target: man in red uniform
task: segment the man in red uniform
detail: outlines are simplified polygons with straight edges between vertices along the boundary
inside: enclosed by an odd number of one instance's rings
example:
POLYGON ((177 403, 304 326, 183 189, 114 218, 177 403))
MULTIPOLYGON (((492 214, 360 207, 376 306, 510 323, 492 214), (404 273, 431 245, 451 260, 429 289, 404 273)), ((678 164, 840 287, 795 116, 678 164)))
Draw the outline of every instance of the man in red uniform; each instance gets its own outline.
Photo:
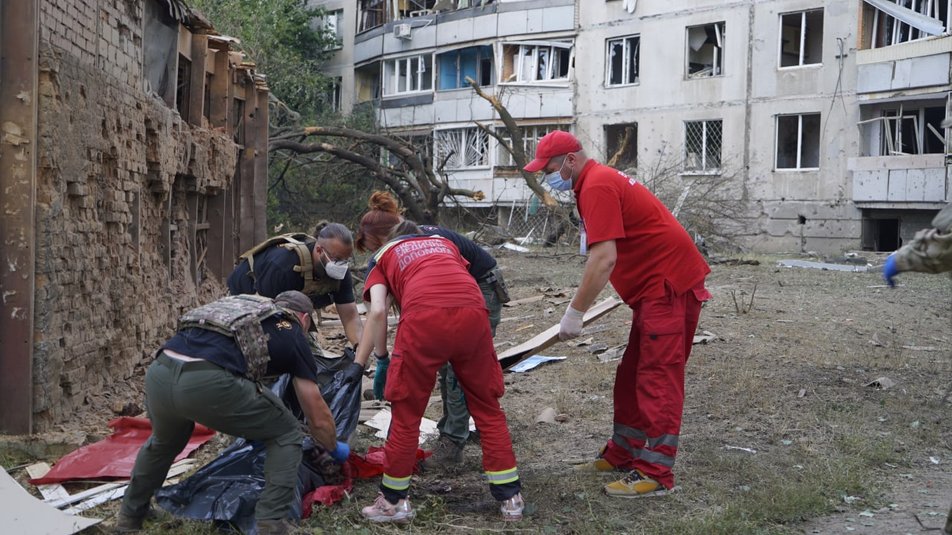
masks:
POLYGON ((450 362, 464 391, 469 408, 481 433, 484 472, 504 520, 521 520, 523 509, 520 481, 505 416, 498 402, 504 391, 501 369, 497 363, 484 299, 475 280, 466 270, 467 263, 450 240, 436 236, 399 237, 380 248, 375 255, 365 285, 363 300, 371 303, 355 361, 363 365, 373 351, 375 355, 387 355, 387 312, 391 298, 400 305, 401 315, 387 375, 384 397, 391 402, 392 418, 385 449, 385 470, 380 487, 381 492, 374 504, 362 509, 364 518, 378 522, 405 522, 414 516, 407 494, 416 459, 420 422, 434 386, 437 372, 446 362, 450 362))
POLYGON ((578 337, 582 328, 582 316, 609 281, 634 314, 627 349, 617 370, 614 388, 614 430, 599 458, 581 468, 599 471, 625 470, 629 475, 604 487, 611 496, 634 497, 664 494, 674 487, 673 467, 677 450, 683 407, 685 365, 690 352, 702 302, 710 298, 703 282, 710 269, 687 233, 672 214, 644 185, 616 170, 587 158, 578 140, 569 132, 553 131, 539 141, 535 159, 524 168, 530 172, 544 171, 546 181, 555 191, 573 189, 582 221, 581 244, 589 253, 582 280, 560 323, 560 340, 578 337))

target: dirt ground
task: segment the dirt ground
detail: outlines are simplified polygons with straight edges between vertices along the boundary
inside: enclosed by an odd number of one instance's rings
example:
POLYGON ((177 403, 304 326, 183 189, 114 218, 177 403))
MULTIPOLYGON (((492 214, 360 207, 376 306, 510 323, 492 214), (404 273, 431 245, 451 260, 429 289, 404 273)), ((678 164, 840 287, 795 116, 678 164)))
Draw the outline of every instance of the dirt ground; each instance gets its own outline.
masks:
MULTIPOLYGON (((612 348, 626 343, 631 316, 624 305, 588 328, 580 340, 592 339, 592 345, 556 344, 543 354, 569 358, 525 372, 506 374, 507 392, 502 401, 509 420, 529 511, 521 526, 502 526, 480 475, 479 445, 467 445, 462 470, 452 474, 425 473, 413 479, 412 496, 419 514, 411 532, 518 531, 553 533, 917 533, 942 526, 952 499, 952 280, 947 276, 902 274, 898 289, 885 288, 877 268, 885 256, 866 253, 870 272, 848 272, 778 267, 778 257, 750 257, 713 264, 707 285, 714 297, 703 309, 699 329, 715 336, 709 343, 695 345, 687 370, 686 399, 676 474, 679 491, 666 497, 637 500, 608 499, 600 488, 614 476, 580 474, 570 464, 594 457, 609 435, 612 421, 612 388, 617 361, 602 362, 591 350, 597 346, 612 348), (537 416, 549 406, 562 416, 562 423, 536 423, 537 416)), ((543 300, 505 308, 496 339, 498 351, 517 344, 558 322, 583 269, 584 258, 570 253, 497 251, 514 300, 543 294, 543 300)), ((358 482, 351 500, 317 514, 304 528, 343 533, 369 529, 359 519, 358 508, 372 501, 378 481, 358 482)), ((80 420, 90 440, 108 433, 104 423, 114 415, 103 411, 80 420)), ((357 450, 382 442, 361 425, 356 441, 357 450)), ((113 394, 112 405, 134 401, 141 385, 130 385, 127 394, 113 394)), ((427 416, 437 420, 441 411, 437 402, 428 408, 427 416)), ((397 532, 396 528, 370 527, 371 532, 397 532)), ((114 512, 114 504, 99 513, 114 512)))

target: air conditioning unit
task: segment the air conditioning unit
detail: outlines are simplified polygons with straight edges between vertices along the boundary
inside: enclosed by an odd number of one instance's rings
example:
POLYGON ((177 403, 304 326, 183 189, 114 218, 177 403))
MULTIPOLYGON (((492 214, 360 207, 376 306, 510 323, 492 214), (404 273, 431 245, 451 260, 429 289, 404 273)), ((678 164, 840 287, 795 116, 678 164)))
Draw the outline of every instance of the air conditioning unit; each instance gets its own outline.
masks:
POLYGON ((404 39, 411 39, 412 26, 407 23, 402 23, 400 24, 396 24, 393 28, 393 34, 395 38, 404 39))

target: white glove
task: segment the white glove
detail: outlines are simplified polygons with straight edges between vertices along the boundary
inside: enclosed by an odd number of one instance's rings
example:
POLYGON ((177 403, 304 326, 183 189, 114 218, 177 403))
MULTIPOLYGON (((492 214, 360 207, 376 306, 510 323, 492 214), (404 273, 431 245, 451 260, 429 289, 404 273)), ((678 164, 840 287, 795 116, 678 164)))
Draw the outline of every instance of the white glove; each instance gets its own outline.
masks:
POLYGON ((583 327, 583 319, 584 313, 575 309, 569 304, 560 322, 559 338, 563 341, 575 338, 579 336, 583 327))

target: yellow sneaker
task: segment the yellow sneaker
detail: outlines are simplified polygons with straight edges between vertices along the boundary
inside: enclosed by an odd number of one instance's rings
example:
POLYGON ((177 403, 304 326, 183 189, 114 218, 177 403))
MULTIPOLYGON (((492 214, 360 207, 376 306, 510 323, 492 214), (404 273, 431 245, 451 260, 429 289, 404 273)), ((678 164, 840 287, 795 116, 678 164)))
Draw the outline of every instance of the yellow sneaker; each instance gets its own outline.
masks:
POLYGON ((618 470, 615 466, 611 464, 606 460, 602 458, 598 458, 593 461, 574 465, 573 470, 584 472, 609 472, 618 470))
POLYGON ((604 488, 605 492, 610 496, 627 498, 631 498, 655 496, 662 496, 674 490, 674 488, 667 489, 656 481, 647 477, 638 470, 633 470, 626 476, 620 480, 607 484, 604 488))

